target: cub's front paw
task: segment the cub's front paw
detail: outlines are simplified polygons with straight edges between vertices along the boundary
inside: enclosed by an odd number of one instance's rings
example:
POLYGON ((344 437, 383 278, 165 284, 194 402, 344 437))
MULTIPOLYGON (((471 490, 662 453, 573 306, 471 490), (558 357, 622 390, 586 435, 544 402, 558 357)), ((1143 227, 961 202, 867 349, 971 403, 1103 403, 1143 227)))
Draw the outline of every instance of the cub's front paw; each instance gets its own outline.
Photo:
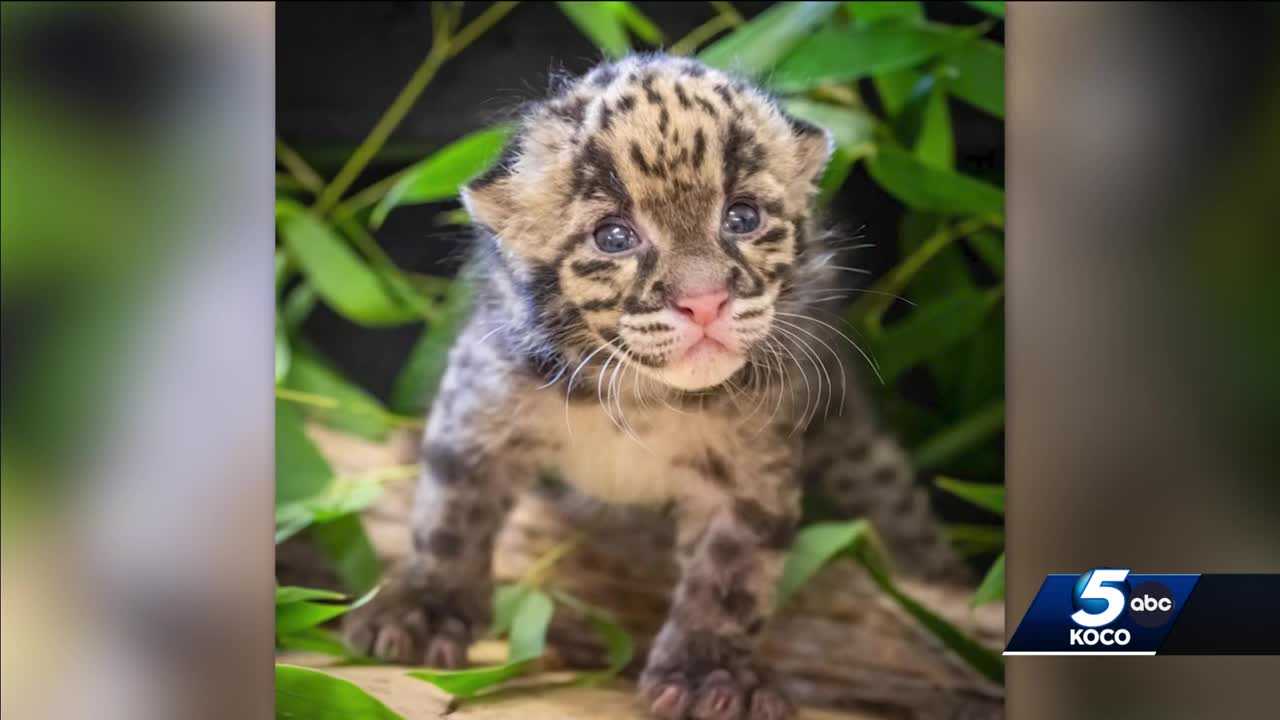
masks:
POLYGON ((366 605, 351 612, 345 620, 343 630, 348 645, 354 650, 387 662, 447 669, 456 669, 465 666, 473 632, 483 614, 473 599, 464 599, 461 593, 437 593, 413 587, 402 581, 392 580, 366 605))
POLYGON ((794 707, 782 692, 763 679, 760 673, 748 665, 734 668, 688 655, 685 661, 647 669, 641 677, 640 690, 641 698, 653 716, 662 720, 787 720, 795 715, 794 707))

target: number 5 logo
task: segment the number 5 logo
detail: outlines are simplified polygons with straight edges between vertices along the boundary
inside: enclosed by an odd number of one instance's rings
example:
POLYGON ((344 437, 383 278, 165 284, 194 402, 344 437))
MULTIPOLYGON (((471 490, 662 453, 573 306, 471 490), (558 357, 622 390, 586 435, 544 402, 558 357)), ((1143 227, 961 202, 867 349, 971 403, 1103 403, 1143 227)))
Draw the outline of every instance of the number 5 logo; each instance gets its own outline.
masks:
POLYGON ((1071 620, 1078 625, 1090 628, 1105 626, 1117 619, 1126 608, 1126 599, 1123 591, 1116 587, 1106 585, 1105 583, 1124 583, 1129 573, 1128 569, 1096 569, 1090 572, 1083 588, 1076 591, 1076 605, 1079 609, 1071 615, 1071 620), (1104 601, 1105 607, 1099 611, 1091 612, 1090 608, 1099 604, 1104 601))

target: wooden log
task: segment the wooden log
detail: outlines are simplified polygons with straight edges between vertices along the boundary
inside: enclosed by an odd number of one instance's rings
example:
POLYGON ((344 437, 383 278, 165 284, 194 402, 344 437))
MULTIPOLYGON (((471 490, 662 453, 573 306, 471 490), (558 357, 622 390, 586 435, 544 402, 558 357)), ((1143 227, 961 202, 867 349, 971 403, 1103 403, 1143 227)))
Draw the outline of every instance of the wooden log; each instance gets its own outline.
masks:
MULTIPOLYGON (((802 704, 858 712, 889 718, 990 718, 1003 716, 1003 689, 978 675, 882 593, 860 566, 840 560, 824 570, 777 615, 762 639, 762 655, 793 698, 802 704)), ((497 543, 494 568, 499 581, 514 581, 550 549, 579 535, 585 540, 553 566, 547 584, 612 612, 637 641, 637 668, 663 619, 676 576, 669 528, 646 513, 582 508, 532 493, 518 503, 497 543)), ((970 609, 971 588, 900 580, 902 591, 995 650, 1003 646, 1003 609, 996 605, 970 609)), ((411 551, 407 523, 414 483, 396 483, 363 518, 374 546, 388 563, 411 551)), ((604 653, 588 625, 571 613, 559 612, 548 636, 559 661, 568 666, 599 666, 604 653)), ((351 440, 313 427, 312 434, 337 467, 354 469, 339 457, 351 440)), ((388 445, 381 467, 413 461, 404 441, 388 445)), ((358 464, 371 461, 365 447, 358 464)))

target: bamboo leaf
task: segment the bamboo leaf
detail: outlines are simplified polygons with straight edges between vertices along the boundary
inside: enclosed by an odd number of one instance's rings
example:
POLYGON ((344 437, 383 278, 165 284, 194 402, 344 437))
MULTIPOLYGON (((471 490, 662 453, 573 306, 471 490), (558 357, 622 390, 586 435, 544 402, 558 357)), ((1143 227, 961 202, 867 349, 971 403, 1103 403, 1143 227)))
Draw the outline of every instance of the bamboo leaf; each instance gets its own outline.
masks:
POLYGON ((868 162, 868 169, 875 180, 890 193, 912 209, 952 214, 973 215, 987 217, 1004 217, 1004 193, 1000 188, 961 174, 931 167, 909 153, 891 146, 881 146, 868 162))
POLYGON ((290 254, 321 298, 339 313, 357 323, 369 326, 385 326, 403 324, 417 317, 416 313, 393 299, 379 277, 328 224, 292 201, 277 200, 277 217, 281 234, 290 254))
POLYGON ((331 399, 335 402, 332 407, 307 407, 307 414, 332 427, 376 442, 384 440, 391 425, 387 422, 387 411, 373 395, 343 377, 326 362, 319 359, 313 352, 301 347, 295 351, 292 366, 284 382, 286 388, 331 399))
POLYGON ((429 669, 411 671, 408 675, 428 682, 455 697, 468 698, 522 674, 541 656, 545 649, 546 633, 555 608, 549 596, 539 590, 530 589, 521 601, 513 617, 510 636, 508 661, 501 665, 450 671, 429 669))
POLYGON ((310 528, 310 536, 320 550, 333 565, 344 586, 354 592, 364 592, 376 586, 381 573, 381 568, 374 549, 365 532, 359 516, 353 513, 343 515, 334 520, 314 525, 310 528))
POLYGON ((921 2, 896 1, 878 2, 860 0, 843 3, 847 11, 859 24, 870 24, 887 21, 902 22, 918 22, 924 20, 924 11, 921 2))
POLYGON ((1002 18, 1006 17, 1006 3, 1002 0, 966 0, 968 4, 986 13, 995 17, 1002 18))
POLYGON ((631 46, 626 29, 626 24, 616 8, 619 3, 605 2, 558 2, 561 11, 598 47, 612 58, 619 58, 630 52, 631 46))
POLYGON ((1002 400, 994 403, 953 425, 941 431, 917 447, 913 454, 913 465, 920 469, 933 469, 975 447, 1000 433, 1004 426, 1004 404, 1002 400))
POLYGON ((1005 53, 1003 46, 988 40, 975 38, 950 49, 944 53, 938 71, 946 76, 948 93, 997 117, 1004 118, 1005 86, 1005 75, 1004 71, 1005 53))
POLYGON ((511 126, 499 125, 469 134, 437 151, 425 159, 410 167, 380 201, 370 216, 370 225, 375 228, 380 227, 390 212, 397 207, 439 201, 456 197, 462 185, 488 168, 497 158, 512 132, 511 126))
POLYGON ((986 604, 1003 600, 1005 593, 1005 556, 1003 552, 993 564, 979 586, 972 599, 972 605, 976 607, 986 604))
POLYGON ((777 606, 782 607, 826 565, 839 554, 853 548, 865 538, 870 528, 865 520, 844 523, 819 523, 803 528, 797 535, 787 556, 777 590, 777 606))
POLYGON ((932 304, 915 309, 908 317, 885 329, 876 343, 875 355, 879 362, 881 375, 886 382, 891 382, 908 369, 932 358, 953 346, 973 336, 978 330, 1000 297, 999 289, 983 292, 972 290, 958 291, 932 304))
POLYGON ((291 403, 277 400, 275 406, 275 451, 276 487, 275 500, 277 508, 288 503, 315 496, 324 490, 333 478, 333 473, 328 463, 305 434, 302 413, 291 403))
POLYGON ((757 76, 772 69, 817 26, 825 21, 839 6, 835 2, 783 2, 776 4, 699 53, 699 59, 713 67, 749 76, 757 76))
POLYGON ((411 415, 419 415, 431 404, 447 365, 448 353, 468 316, 470 307, 470 288, 466 282, 459 280, 450 285, 445 303, 436 321, 427 324, 411 350, 404 365, 394 381, 390 400, 391 406, 396 412, 411 415))
POLYGON ((827 82, 844 82, 916 66, 961 42, 966 36, 949 29, 932 26, 910 26, 893 23, 868 26, 847 26, 825 25, 806 39, 781 61, 767 82, 776 91, 789 92, 807 90, 827 82))
POLYGON ((349 681, 312 669, 279 663, 275 664, 275 717, 280 720, 350 720, 355 717, 364 720, 403 720, 402 717, 349 681))
POLYGON ((996 484, 964 482, 940 476, 936 481, 938 487, 977 506, 999 515, 1003 516, 1005 507, 1005 487, 996 484))

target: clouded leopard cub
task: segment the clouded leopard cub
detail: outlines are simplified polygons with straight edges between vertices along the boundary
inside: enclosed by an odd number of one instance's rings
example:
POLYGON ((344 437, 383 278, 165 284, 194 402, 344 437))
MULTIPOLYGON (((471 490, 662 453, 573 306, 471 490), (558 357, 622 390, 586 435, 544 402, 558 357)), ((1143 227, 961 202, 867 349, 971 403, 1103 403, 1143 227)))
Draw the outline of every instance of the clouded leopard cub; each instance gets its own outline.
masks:
POLYGON ((788 116, 763 92, 689 59, 645 55, 601 66, 531 109, 497 165, 464 188, 463 199, 481 232, 471 272, 476 289, 473 314, 458 340, 429 419, 413 523, 414 556, 392 574, 380 595, 348 622, 348 639, 358 648, 391 661, 457 668, 488 613, 492 543, 514 496, 542 473, 553 472, 582 493, 607 502, 671 507, 682 578, 640 681, 643 701, 658 718, 784 718, 792 707, 753 663, 753 648, 769 616, 782 561, 799 519, 802 485, 827 492, 847 513, 870 516, 882 528, 900 564, 931 575, 956 569, 895 444, 876 433, 851 378, 850 344, 825 306, 840 297, 832 250, 812 220, 815 190, 832 148, 824 131, 788 116))

